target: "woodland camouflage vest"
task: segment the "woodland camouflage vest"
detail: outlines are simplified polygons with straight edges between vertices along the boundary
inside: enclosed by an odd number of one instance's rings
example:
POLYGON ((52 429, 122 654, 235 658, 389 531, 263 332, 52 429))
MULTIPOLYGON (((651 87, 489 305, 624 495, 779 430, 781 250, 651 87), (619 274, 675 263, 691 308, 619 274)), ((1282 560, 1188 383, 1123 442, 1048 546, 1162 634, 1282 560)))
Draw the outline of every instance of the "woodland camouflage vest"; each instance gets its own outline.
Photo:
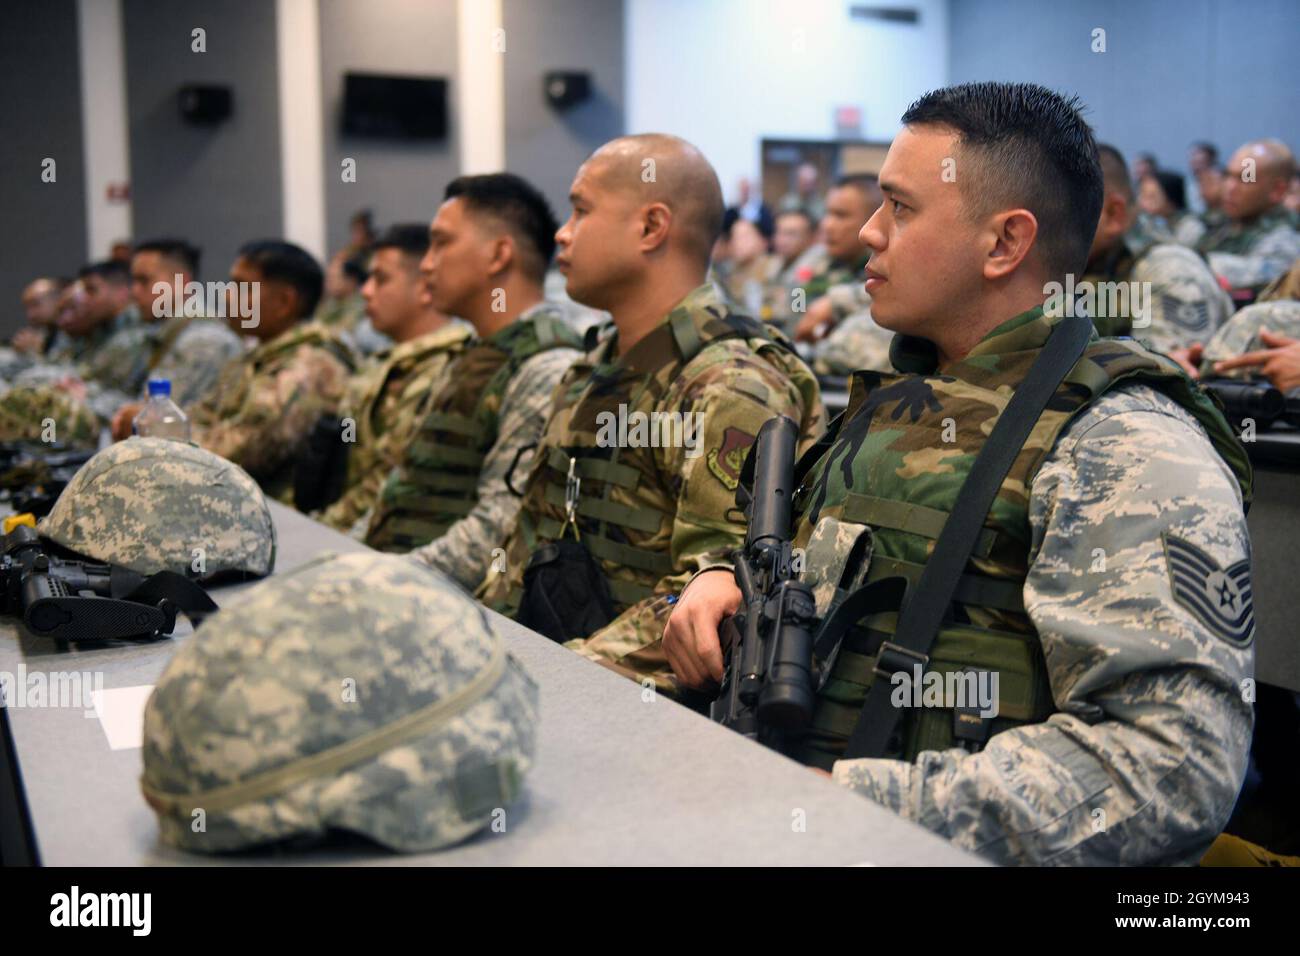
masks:
MULTIPOLYGON (((814 562, 810 539, 835 541, 823 580, 815 589, 821 613, 823 598, 835 604, 861 583, 901 574, 914 586, 983 442, 1040 351, 1053 324, 1038 308, 1009 321, 985 339, 963 360, 936 374, 932 351, 915 366, 908 348, 918 340, 895 340, 895 365, 916 368, 915 376, 856 372, 848 408, 797 491, 795 545, 808 549, 810 568, 814 562)), ((1139 381, 1168 395, 1196 416, 1250 498, 1250 462, 1214 403, 1165 358, 1130 339, 1094 339, 1048 405, 1002 485, 954 597, 953 612, 934 643, 927 672, 992 671, 999 675, 999 710, 982 731, 991 734, 1021 723, 1041 722, 1055 709, 1038 638, 1022 604, 1031 540, 1028 493, 1031 482, 1068 423, 1103 392, 1121 382, 1139 381)), ((819 699, 800 758, 827 769, 843 750, 873 679, 874 655, 896 626, 896 612, 867 616, 848 635, 819 699)), ((953 709, 911 708, 902 722, 901 756, 910 762, 921 750, 940 750, 957 745, 953 709)))

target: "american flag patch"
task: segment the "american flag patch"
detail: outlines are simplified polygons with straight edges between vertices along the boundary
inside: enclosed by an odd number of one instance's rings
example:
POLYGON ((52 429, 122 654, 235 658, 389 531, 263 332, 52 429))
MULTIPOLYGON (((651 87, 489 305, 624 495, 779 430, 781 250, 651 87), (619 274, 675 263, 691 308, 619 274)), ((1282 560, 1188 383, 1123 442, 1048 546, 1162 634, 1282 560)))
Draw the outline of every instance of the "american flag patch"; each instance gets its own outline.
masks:
POLYGON ((1244 559, 1225 569, 1206 551, 1187 541, 1171 534, 1164 534, 1165 552, 1175 599, 1213 632, 1235 646, 1246 647, 1254 637, 1254 621, 1249 559, 1244 559))

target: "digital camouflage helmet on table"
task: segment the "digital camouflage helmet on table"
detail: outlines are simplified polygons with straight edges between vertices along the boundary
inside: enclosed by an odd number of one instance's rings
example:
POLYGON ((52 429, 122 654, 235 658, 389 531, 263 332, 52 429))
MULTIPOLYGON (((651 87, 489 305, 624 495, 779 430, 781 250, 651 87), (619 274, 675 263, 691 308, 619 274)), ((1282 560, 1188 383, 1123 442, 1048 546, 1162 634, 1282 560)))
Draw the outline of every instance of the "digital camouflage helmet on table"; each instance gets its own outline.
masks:
POLYGON ((144 717, 142 792, 157 815, 163 842, 188 850, 210 852, 236 850, 292 838, 306 843, 335 829, 360 834, 397 851, 430 851, 462 840, 504 817, 533 761, 538 713, 537 685, 509 655, 482 608, 451 581, 402 557, 363 552, 318 561, 260 584, 236 604, 207 619, 169 663, 149 700, 144 717))
POLYGON ((238 466, 195 445, 167 439, 133 437, 96 453, 72 478, 38 528, 42 536, 91 559, 121 566, 146 576, 166 569, 199 581, 235 575, 264 577, 274 568, 277 536, 265 496, 255 481, 238 466))

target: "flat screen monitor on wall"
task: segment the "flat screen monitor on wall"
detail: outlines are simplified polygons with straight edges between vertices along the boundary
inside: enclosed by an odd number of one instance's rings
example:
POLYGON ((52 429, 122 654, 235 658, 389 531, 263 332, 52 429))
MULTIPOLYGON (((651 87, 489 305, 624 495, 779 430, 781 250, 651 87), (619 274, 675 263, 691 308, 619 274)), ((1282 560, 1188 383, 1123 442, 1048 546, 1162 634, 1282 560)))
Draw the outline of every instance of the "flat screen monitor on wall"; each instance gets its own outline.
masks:
POLYGON ((405 76, 348 72, 344 76, 343 133, 350 136, 412 140, 441 140, 447 136, 446 80, 442 78, 405 76))

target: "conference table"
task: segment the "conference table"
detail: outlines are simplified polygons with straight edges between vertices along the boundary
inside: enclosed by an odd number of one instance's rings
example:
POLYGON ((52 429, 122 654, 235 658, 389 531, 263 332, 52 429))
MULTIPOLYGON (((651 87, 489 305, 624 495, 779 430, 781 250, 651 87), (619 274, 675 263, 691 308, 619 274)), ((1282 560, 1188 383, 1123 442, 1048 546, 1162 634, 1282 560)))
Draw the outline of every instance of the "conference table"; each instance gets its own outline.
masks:
MULTIPOLYGON (((177 851, 160 843, 155 818, 140 794, 140 721, 146 696, 176 649, 194 637, 182 618, 172 638, 104 647, 62 643, 28 634, 7 617, 0 625, 0 672, 83 678, 92 706, 80 695, 67 706, 6 706, 0 770, 0 813, 6 821, 0 852, 6 863, 37 861, 46 865, 95 866, 176 865, 716 865, 982 865, 984 861, 850 791, 660 695, 648 696, 635 684, 498 615, 492 615, 513 654, 539 683, 541 702, 538 749, 522 798, 506 810, 504 830, 489 829, 452 848, 408 856, 360 841, 336 841, 314 849, 261 851, 212 856, 177 851)), ((363 546, 282 505, 271 503, 279 544, 276 573, 291 571, 322 553, 365 550, 363 546)), ((255 582, 213 590, 218 605, 232 606, 255 582)))

